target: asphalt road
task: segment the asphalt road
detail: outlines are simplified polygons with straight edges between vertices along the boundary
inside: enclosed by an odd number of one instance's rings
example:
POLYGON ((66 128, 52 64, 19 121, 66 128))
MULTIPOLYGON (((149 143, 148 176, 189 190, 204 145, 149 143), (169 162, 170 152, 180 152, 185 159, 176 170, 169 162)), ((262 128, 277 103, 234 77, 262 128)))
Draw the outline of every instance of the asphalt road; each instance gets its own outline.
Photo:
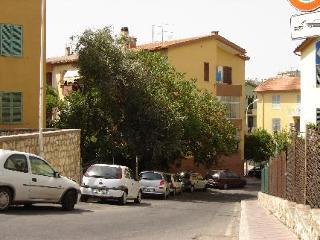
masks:
POLYGON ((0 213, 0 240, 7 240, 19 239, 28 240, 41 240, 52 239, 57 240, 88 239, 93 240, 97 239, 102 240, 139 240, 143 239, 152 240, 177 240, 238 239, 240 212, 240 201, 244 199, 251 199, 256 197, 257 186, 249 184, 245 189, 231 190, 210 190, 206 192, 184 193, 180 196, 172 197, 168 200, 152 199, 144 199, 141 205, 129 203, 125 206, 120 206, 115 203, 79 203, 73 212, 63 212, 58 205, 51 206, 37 205, 27 208, 17 206, 10 208, 6 213, 0 213))

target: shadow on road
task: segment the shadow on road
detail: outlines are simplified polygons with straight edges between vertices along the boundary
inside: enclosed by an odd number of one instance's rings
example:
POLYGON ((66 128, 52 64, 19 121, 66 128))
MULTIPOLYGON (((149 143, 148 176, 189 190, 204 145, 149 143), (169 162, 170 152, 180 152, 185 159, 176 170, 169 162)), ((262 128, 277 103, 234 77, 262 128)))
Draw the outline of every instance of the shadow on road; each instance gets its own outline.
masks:
POLYGON ((73 215, 77 215, 90 212, 94 212, 93 211, 85 209, 81 209, 76 207, 73 211, 62 211, 62 210, 61 206, 51 206, 35 205, 34 205, 26 207, 22 206, 14 206, 10 207, 7 211, 3 212, 0 213, 2 215, 64 215, 68 214, 73 215))

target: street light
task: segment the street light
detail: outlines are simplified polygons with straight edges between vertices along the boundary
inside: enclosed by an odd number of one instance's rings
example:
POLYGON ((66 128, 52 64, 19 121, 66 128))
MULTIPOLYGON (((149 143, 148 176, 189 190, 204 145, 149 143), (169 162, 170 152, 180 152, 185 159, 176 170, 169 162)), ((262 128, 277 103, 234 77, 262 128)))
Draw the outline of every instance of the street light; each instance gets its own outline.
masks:
MULTIPOLYGON (((246 128, 248 131, 248 113, 249 107, 255 103, 255 102, 259 101, 259 99, 255 99, 254 101, 249 104, 248 105, 246 109, 246 115, 245 113, 246 123, 246 128)), ((246 176, 248 173, 248 160, 246 160, 246 176)))
POLYGON ((246 129, 248 129, 248 113, 249 107, 255 103, 255 102, 259 101, 259 99, 255 99, 254 101, 249 104, 248 105, 246 109, 246 117, 245 115, 246 119, 246 129))

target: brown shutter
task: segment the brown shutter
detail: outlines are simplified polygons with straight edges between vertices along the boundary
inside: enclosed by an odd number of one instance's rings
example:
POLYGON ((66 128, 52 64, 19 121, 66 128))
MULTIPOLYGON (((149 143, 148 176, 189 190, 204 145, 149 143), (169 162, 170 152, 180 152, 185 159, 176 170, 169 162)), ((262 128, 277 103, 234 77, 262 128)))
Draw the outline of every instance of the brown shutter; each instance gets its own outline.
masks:
POLYGON ((204 81, 209 81, 209 63, 208 62, 204 62, 204 81))
POLYGON ((223 83, 230 84, 232 84, 232 69, 233 68, 224 66, 223 69, 223 83))
POLYGON ((46 81, 47 85, 53 86, 52 85, 52 72, 47 72, 46 75, 46 81))

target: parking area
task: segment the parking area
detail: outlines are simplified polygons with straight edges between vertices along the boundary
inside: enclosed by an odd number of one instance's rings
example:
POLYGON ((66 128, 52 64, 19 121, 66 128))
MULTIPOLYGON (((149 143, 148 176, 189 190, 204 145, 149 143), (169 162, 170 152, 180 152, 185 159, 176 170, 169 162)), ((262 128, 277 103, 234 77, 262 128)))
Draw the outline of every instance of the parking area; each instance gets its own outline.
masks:
POLYGON ((238 232, 240 216, 240 201, 246 199, 255 199, 259 184, 250 182, 244 189, 233 189, 223 190, 211 189, 204 192, 185 193, 165 200, 149 198, 143 199, 141 204, 136 204, 130 201, 124 207, 115 202, 102 203, 91 201, 77 204, 75 210, 70 212, 63 212, 60 205, 36 205, 28 208, 16 206, 11 208, 6 212, 0 214, 0 223, 1 239, 28 239, 32 240, 43 239, 146 239, 194 239, 198 240, 211 239, 238 239, 238 232))

